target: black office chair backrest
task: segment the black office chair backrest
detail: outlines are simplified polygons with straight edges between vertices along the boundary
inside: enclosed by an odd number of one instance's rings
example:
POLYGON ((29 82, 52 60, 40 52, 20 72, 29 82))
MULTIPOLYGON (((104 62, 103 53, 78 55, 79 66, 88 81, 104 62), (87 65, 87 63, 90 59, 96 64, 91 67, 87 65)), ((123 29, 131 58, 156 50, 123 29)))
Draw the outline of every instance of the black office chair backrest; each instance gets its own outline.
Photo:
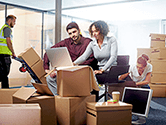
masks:
POLYGON ((129 55, 118 55, 117 58, 117 65, 129 65, 129 55))
POLYGON ((116 83, 120 82, 118 80, 118 76, 124 74, 128 72, 130 66, 129 63, 129 55, 118 55, 117 58, 117 66, 112 66, 110 70, 111 71, 105 71, 105 72, 101 74, 97 74, 96 77, 99 84, 110 83, 116 83))
POLYGON ((107 76, 106 74, 105 81, 103 82, 107 83, 114 82, 118 82, 118 76, 124 74, 128 72, 130 66, 129 63, 129 55, 118 55, 117 58, 117 66, 112 66, 110 70, 110 72, 109 70, 107 76))

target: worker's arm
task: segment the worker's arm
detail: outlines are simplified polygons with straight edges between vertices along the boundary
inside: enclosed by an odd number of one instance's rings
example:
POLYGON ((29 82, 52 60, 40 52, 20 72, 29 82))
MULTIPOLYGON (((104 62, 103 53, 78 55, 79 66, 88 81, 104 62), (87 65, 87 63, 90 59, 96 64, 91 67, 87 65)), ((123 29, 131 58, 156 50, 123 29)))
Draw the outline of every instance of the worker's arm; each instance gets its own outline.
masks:
POLYGON ((7 44, 7 45, 9 49, 12 53, 12 56, 15 57, 16 57, 13 47, 10 37, 8 37, 6 38, 7 44))

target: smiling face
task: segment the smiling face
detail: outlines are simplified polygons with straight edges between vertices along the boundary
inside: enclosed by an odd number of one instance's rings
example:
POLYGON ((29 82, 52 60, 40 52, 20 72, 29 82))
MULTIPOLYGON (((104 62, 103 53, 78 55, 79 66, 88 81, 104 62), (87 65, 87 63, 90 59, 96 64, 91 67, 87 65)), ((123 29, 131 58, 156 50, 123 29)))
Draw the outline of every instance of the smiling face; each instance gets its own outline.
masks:
POLYGON ((80 31, 75 28, 71 28, 73 29, 68 29, 68 33, 70 37, 73 41, 77 41, 79 39, 80 35, 80 31))
POLYGON ((93 37, 97 38, 96 39, 97 41, 100 37, 100 30, 99 32, 93 24, 92 29, 92 33, 93 37))

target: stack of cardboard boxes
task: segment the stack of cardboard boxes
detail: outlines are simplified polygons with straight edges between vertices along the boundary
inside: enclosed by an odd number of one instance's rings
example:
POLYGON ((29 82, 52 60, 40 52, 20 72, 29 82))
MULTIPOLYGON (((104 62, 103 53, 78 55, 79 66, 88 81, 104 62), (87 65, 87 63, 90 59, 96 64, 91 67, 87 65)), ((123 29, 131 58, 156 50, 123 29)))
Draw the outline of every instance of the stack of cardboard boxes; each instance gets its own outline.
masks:
MULTIPOLYGON (((73 67, 60 67, 56 68, 57 70, 57 88, 58 96, 44 95, 40 93, 36 93, 37 90, 33 88, 23 87, 16 89, 0 90, 0 102, 2 99, 2 103, 8 103, 12 104, 8 106, 4 105, 0 106, 0 113, 1 111, 1 107, 7 111, 12 107, 13 114, 17 114, 18 117, 12 120, 4 118, 8 122, 12 122, 12 124, 17 124, 20 120, 24 121, 30 121, 23 124, 27 125, 29 123, 33 125, 39 125, 41 122, 41 125, 58 125, 56 124, 65 125, 79 125, 89 123, 87 120, 87 113, 86 115, 87 108, 86 103, 95 103, 95 99, 96 99, 95 95, 91 95, 90 92, 94 89, 100 91, 96 83, 94 75, 92 69, 88 66, 75 66, 73 67), (22 116, 24 119, 22 119, 20 115, 21 111, 25 111, 22 116), (34 124, 30 122, 35 121, 34 124), (8 101, 4 100, 8 98, 8 101), (36 109, 33 112, 32 109, 36 109), (18 121, 17 118, 20 118, 18 121)), ((37 54, 32 48, 28 48, 18 56, 22 59, 27 63, 29 67, 42 82, 43 83, 35 83, 41 85, 46 85, 45 87, 48 87, 45 78, 45 73, 43 67, 42 61, 37 54)), ((118 104, 116 107, 118 114, 120 113, 118 109, 124 107, 126 113, 127 111, 127 116, 128 120, 127 121, 131 122, 131 105, 124 104, 129 108, 127 108, 118 104)), ((6 114, 1 114, 0 117, 6 117, 11 113, 9 112, 6 114)), ((113 109, 115 105, 110 107, 110 113, 115 112, 113 109)), ((114 120, 113 115, 111 120, 114 120)), ((101 119, 102 117, 96 117, 101 119)), ((120 119, 115 119, 118 120, 120 119)))
MULTIPOLYGON (((2 120, 5 122, 8 123, 12 122, 13 125, 17 124, 32 125, 40 125, 38 124, 45 125, 56 125, 57 123, 55 105, 55 97, 53 96, 44 95, 36 93, 36 89, 29 87, 21 87, 23 88, 13 89, 0 89, 0 102, 3 106, 0 106, 1 109, 6 109, 4 110, 8 111, 10 108, 11 110, 15 116, 14 117, 12 116, 7 119, 7 121, 8 122, 5 121, 6 119, 2 120), (36 108, 38 112, 35 112, 36 108), (32 110, 30 109, 34 109, 34 112, 32 110), (28 120, 30 122, 25 122, 28 120), (38 107, 35 105, 38 104, 38 107), (20 118, 20 120, 16 119, 20 118), (24 111, 24 113, 21 112, 24 111), (19 121, 24 121, 22 122, 19 121)), ((28 67, 27 71, 28 70, 31 70, 31 72, 35 73, 36 77, 44 84, 42 85, 47 85, 46 83, 45 72, 43 68, 43 64, 42 59, 41 59, 33 48, 28 48, 20 54, 19 57, 25 61, 28 67)), ((10 116, 10 114, 12 113, 8 112, 5 114, 0 113, 0 118, 5 117, 7 118, 7 114, 10 116)))
POLYGON ((18 55, 18 57, 24 61, 27 65, 25 66, 27 66, 27 70, 31 71, 30 72, 30 73, 34 73, 35 74, 37 78, 35 79, 39 79, 41 83, 45 84, 46 82, 46 81, 45 77, 44 77, 46 73, 45 72, 44 68, 43 67, 43 61, 40 57, 32 47, 25 49, 23 52, 18 55))
POLYGON ((166 52, 165 41, 166 35, 164 34, 150 34, 151 40, 151 44, 150 48, 138 48, 137 51, 137 56, 139 56, 144 53, 148 55, 150 58, 149 63, 151 63, 153 67, 151 81, 150 86, 152 90, 153 88, 153 97, 166 97, 166 52))
MULTIPOLYGON (((75 125, 86 124, 86 102, 95 102, 95 96, 90 94, 91 90, 95 88, 99 90, 95 81, 91 68, 87 66, 74 66, 76 67, 60 68, 56 68, 57 70, 57 89, 59 96, 52 96, 37 94, 35 93, 36 89, 21 87, 13 96, 13 102, 14 104, 19 103, 17 104, 24 103, 39 103, 39 104, 41 108, 41 124, 43 125, 47 124, 52 125, 60 124, 67 125, 75 125)), ((29 48, 22 52, 19 56, 19 58, 23 59, 28 65, 30 69, 34 72, 36 76, 40 79, 41 83, 37 84, 45 84, 46 86, 45 75, 46 75, 43 68, 43 64, 41 59, 37 54, 33 48, 29 48)))
POLYGON ((0 89, 0 120, 0 124, 7 125, 11 124, 14 125, 22 124, 27 125, 37 125, 41 124, 41 108, 39 104, 29 104, 31 105, 23 104, 13 104, 13 97, 12 99, 13 94, 14 94, 20 89, 16 88, 18 89, 0 89))
POLYGON ((57 120, 58 124, 67 125, 79 125, 86 124, 86 103, 89 102, 95 102, 95 95, 91 95, 90 93, 92 90, 93 89, 99 90, 95 81, 92 69, 88 66, 73 66, 75 67, 61 68, 57 68, 57 91, 59 96, 55 96, 55 100, 56 110, 57 120))

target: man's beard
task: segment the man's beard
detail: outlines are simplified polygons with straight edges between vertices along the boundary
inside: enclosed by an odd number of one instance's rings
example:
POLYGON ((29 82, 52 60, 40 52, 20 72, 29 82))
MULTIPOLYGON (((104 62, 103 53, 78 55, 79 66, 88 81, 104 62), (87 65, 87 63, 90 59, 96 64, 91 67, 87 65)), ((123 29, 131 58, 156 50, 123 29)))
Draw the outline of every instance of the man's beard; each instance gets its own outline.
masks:
POLYGON ((11 22, 10 27, 13 28, 14 27, 11 22))
POLYGON ((79 37, 79 35, 74 37, 77 38, 75 39, 73 38, 74 36, 72 38, 73 41, 77 41, 79 37))

